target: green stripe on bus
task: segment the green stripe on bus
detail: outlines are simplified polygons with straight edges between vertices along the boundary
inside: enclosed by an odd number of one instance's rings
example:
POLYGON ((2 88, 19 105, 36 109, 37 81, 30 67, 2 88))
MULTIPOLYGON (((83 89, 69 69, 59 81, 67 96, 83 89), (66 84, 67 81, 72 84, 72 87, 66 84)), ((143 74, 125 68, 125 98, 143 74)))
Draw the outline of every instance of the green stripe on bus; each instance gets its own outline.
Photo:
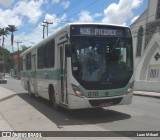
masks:
POLYGON ((60 80, 61 76, 60 78, 61 74, 61 70, 43 70, 41 71, 35 71, 37 72, 33 71, 25 71, 21 72, 22 77, 31 78, 41 79, 54 80, 60 80), (45 74, 46 72, 46 76, 45 74))

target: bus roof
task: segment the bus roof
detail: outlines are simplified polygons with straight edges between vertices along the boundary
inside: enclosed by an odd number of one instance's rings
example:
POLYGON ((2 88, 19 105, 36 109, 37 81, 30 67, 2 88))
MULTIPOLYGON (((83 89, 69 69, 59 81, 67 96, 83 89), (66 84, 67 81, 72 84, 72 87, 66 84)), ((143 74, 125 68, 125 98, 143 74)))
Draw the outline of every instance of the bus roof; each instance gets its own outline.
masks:
POLYGON ((100 23, 87 23, 83 22, 85 23, 69 23, 63 26, 72 25, 101 25, 112 26, 125 27, 130 27, 128 26, 120 25, 116 24, 112 24, 100 23))

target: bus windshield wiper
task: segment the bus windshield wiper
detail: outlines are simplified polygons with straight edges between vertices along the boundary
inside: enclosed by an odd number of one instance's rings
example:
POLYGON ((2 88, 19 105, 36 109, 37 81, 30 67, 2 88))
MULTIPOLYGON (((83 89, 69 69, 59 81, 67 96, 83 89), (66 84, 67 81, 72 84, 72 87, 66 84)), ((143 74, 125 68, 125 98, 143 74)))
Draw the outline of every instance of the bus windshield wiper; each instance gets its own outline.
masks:
POLYGON ((112 51, 114 49, 120 40, 120 38, 119 36, 112 48, 112 51))

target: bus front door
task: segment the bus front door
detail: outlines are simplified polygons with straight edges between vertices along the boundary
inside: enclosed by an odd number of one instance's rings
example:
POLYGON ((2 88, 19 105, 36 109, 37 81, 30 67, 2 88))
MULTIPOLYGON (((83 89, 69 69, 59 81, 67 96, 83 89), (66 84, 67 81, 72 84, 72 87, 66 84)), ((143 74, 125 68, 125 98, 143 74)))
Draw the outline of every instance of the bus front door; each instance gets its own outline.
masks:
POLYGON ((65 44, 61 44, 60 47, 60 60, 59 58, 60 62, 59 65, 60 63, 60 92, 61 96, 60 94, 61 103, 66 104, 67 104, 67 99, 66 101, 67 93, 67 74, 66 69, 67 71, 67 65, 66 67, 67 63, 67 60, 65 54, 65 44))

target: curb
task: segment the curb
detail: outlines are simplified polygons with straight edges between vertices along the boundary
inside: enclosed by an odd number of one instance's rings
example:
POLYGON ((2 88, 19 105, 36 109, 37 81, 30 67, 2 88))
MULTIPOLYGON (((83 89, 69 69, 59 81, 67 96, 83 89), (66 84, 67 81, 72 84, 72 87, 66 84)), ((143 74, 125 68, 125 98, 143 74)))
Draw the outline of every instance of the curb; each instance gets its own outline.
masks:
POLYGON ((10 90, 0 86, 0 101, 3 101, 7 99, 11 98, 16 95, 18 95, 16 93, 10 90))
POLYGON ((156 92, 152 92, 140 91, 134 91, 133 94, 139 96, 144 96, 149 97, 160 98, 160 93, 156 92))

